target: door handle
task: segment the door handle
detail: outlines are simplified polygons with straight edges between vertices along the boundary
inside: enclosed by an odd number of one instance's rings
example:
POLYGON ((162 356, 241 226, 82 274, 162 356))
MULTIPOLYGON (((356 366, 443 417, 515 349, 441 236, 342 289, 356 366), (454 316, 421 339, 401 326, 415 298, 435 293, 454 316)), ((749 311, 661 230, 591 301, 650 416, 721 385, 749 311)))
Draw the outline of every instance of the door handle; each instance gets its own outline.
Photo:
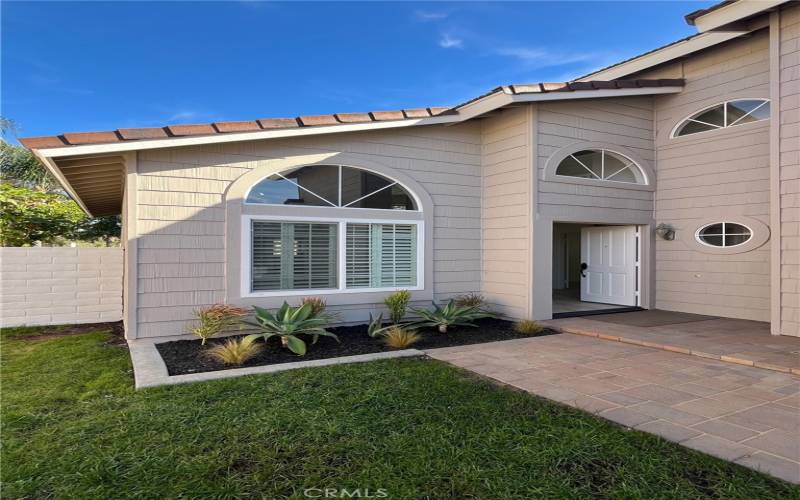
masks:
POLYGON ((588 265, 585 263, 581 263, 580 267, 580 271, 581 277, 585 278, 586 276, 587 275, 583 272, 588 268, 588 265))

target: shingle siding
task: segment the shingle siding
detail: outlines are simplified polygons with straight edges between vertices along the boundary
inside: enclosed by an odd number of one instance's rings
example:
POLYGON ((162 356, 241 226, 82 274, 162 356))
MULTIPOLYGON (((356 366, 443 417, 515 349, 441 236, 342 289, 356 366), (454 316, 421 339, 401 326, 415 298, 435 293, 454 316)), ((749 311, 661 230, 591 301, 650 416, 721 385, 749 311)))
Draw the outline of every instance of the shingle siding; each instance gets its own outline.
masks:
MULTIPOLYGON (((434 235, 433 266, 434 297, 441 301, 457 294, 480 291, 480 167, 481 163, 480 124, 474 122, 450 127, 432 126, 411 130, 370 132, 144 151, 138 153, 137 205, 138 283, 138 337, 151 337, 184 333, 195 308, 226 300, 225 268, 227 264, 225 254, 226 214, 223 202, 226 189, 240 176, 271 161, 280 161, 299 165, 330 157, 335 164, 335 154, 346 153, 384 164, 413 178, 428 192, 434 203, 434 235)), ((380 303, 333 307, 345 317, 366 319, 368 312, 381 309, 380 303)))
POLYGON ((787 335, 800 336, 800 6, 795 5, 782 10, 780 24, 780 81, 779 85, 780 99, 780 119, 781 127, 779 151, 780 171, 781 254, 780 277, 781 313, 780 332, 787 335))

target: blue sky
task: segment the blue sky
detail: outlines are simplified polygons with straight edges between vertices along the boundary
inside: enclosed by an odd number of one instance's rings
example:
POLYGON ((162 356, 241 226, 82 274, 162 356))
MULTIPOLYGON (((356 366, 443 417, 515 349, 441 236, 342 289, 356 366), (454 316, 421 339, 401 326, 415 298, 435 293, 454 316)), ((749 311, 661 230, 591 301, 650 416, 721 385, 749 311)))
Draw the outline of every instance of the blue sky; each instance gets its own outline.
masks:
POLYGON ((682 2, 380 3, 267 3, 245 1, 237 2, 2 2, 2 79, 0 113, 16 122, 21 136, 161 125, 457 104, 500 84, 566 80, 694 33, 694 29, 684 23, 682 15, 715 2, 682 2))

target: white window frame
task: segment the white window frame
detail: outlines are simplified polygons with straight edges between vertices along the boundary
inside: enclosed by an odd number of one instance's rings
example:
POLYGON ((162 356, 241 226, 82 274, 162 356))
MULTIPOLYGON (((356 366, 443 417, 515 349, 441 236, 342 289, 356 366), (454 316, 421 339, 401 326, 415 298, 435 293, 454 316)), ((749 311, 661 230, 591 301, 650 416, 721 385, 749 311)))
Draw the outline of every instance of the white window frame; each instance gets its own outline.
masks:
MULTIPOLYGON (((720 102, 714 104, 693 112, 679 121, 673 128, 670 135, 671 139, 689 137, 739 126, 758 123, 769 120, 769 117, 745 123, 736 123, 740 120, 766 104, 771 104, 771 99, 760 97, 742 97, 740 98, 730 99, 720 102), (731 124, 727 124, 727 104, 738 101, 763 101, 758 106, 735 121, 731 124), (716 125, 691 118, 721 105, 723 106, 723 126, 716 125), (688 121, 704 124, 714 127, 713 129, 682 135, 677 135, 680 128, 688 121)), ((770 117, 774 111, 770 109, 770 117)))
POLYGON ((424 290, 424 264, 425 260, 424 235, 424 220, 333 217, 302 217, 246 214, 242 216, 241 247, 241 297, 307 296, 378 292, 393 292, 399 290, 419 291, 424 290), (251 291, 252 255, 252 247, 251 240, 253 220, 283 222, 308 222, 337 223, 337 287, 325 289, 310 289, 255 291, 251 291), (346 227, 348 223, 377 224, 392 224, 415 225, 417 233, 417 285, 413 287, 347 288, 346 283, 346 227))
POLYGON ((627 156, 611 149, 603 148, 585 148, 573 152, 567 155, 558 162, 554 171, 555 177, 570 179, 584 179, 604 183, 608 182, 625 185, 633 185, 644 186, 649 185, 649 180, 647 175, 643 169, 633 160, 627 156), (572 158, 594 177, 588 178, 559 174, 557 173, 560 166, 567 158, 572 158), (597 151, 601 152, 601 176, 598 176, 579 159, 574 155, 586 151, 597 151), (608 177, 605 176, 605 159, 606 151, 618 156, 625 160, 627 164, 613 173, 608 177), (612 178, 616 175, 629 168, 636 169, 644 182, 630 182, 614 180, 612 178))
POLYGON ((715 249, 725 249, 734 248, 746 244, 752 240, 754 236, 754 232, 752 228, 739 222, 731 221, 718 221, 705 224, 698 228, 695 232, 695 240, 703 246, 715 249), (726 224, 735 224, 746 228, 749 232, 749 236, 745 241, 732 245, 726 245, 726 236, 731 235, 729 236, 745 235, 745 233, 726 233, 726 224), (701 232, 708 227, 717 224, 722 224, 722 231, 719 235, 713 234, 707 236, 722 236, 722 245, 713 245, 706 242, 702 239, 701 232))

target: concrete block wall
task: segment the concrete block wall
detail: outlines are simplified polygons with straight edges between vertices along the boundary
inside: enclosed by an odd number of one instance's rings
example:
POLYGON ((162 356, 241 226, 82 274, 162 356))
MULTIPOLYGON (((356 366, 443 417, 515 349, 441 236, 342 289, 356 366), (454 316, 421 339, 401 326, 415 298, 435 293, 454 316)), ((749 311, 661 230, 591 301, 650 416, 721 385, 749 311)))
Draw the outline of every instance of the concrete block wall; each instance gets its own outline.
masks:
POLYGON ((117 321, 122 319, 123 252, 122 248, 99 248, 37 247, 11 248, 0 248, 0 327, 89 323, 117 321))

